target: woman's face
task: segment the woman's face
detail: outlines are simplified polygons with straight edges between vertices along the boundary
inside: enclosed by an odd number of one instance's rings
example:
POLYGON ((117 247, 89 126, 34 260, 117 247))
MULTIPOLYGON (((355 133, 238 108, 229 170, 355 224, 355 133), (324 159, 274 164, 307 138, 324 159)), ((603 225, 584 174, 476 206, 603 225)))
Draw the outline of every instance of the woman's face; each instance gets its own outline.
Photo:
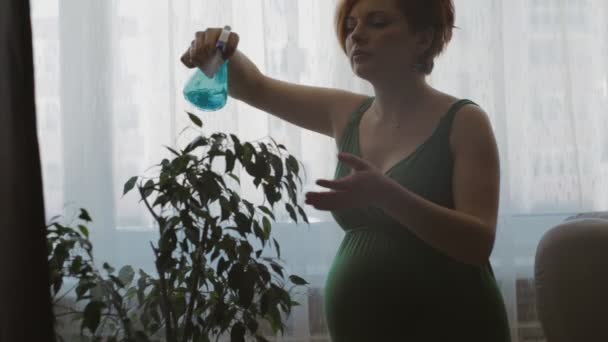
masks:
POLYGON ((396 74, 403 75, 412 70, 413 65, 417 62, 425 47, 422 34, 415 34, 409 28, 406 18, 401 10, 397 7, 396 0, 360 0, 353 7, 345 21, 345 27, 347 35, 345 45, 347 54, 353 70, 357 76, 370 81, 381 78, 386 78, 396 74))

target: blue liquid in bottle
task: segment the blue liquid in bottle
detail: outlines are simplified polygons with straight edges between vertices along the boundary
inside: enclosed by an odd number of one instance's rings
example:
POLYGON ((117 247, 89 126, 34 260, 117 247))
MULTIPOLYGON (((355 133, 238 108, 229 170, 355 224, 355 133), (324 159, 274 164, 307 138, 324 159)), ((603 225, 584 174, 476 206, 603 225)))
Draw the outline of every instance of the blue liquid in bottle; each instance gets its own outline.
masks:
POLYGON ((199 109, 206 111, 216 111, 224 107, 226 103, 228 94, 228 60, 226 60, 217 71, 212 78, 207 77, 200 69, 197 69, 184 88, 183 92, 185 99, 199 109))

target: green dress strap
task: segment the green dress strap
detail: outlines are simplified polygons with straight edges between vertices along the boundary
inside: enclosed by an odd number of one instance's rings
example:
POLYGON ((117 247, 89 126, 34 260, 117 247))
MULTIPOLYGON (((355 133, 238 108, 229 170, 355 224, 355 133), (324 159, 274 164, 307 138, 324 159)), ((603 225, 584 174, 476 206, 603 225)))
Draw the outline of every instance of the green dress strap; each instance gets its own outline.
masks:
POLYGON ((346 125, 340 142, 339 143, 339 151, 352 152, 353 134, 355 126, 357 126, 361 118, 364 113, 371 105, 375 97, 368 97, 364 99, 356 110, 352 112, 346 125))
MULTIPOLYGON (((441 119, 439 126, 438 125, 437 130, 447 130, 447 133, 451 132, 451 127, 453 126, 453 122, 457 113, 465 106, 470 104, 473 105, 478 106, 476 103, 468 99, 461 99, 451 105, 451 106, 441 119)), ((444 134, 448 137, 449 137, 449 134, 444 134)))

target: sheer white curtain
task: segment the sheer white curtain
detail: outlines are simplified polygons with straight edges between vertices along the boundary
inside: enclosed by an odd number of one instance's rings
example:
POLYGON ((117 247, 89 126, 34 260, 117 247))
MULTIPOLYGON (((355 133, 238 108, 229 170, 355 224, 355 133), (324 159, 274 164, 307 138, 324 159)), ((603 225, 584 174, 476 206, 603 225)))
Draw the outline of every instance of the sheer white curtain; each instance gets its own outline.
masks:
MULTIPOLYGON (((340 88, 371 94, 370 85, 354 77, 333 33, 334 0, 212 0, 198 1, 140 0, 116 1, 70 0, 33 0, 32 7, 35 48, 38 116, 47 212, 48 217, 63 212, 66 205, 88 207, 95 221, 92 233, 98 258, 120 264, 151 267, 148 241, 152 235, 151 221, 134 196, 121 197, 123 184, 130 176, 141 174, 165 155, 162 146, 185 141, 178 134, 188 123, 181 90, 190 73, 178 60, 197 30, 229 24, 241 35, 240 49, 250 57, 266 75, 293 82, 340 88)), ((490 114, 501 152, 502 179, 499 233, 492 261, 507 303, 515 341, 535 341, 540 330, 534 312, 530 281, 536 244, 542 232, 572 213, 608 209, 608 51, 608 2, 601 0, 456 0, 457 26, 452 44, 438 62, 430 81, 441 90, 476 101, 490 114)), ((307 298, 292 319, 290 332, 303 341, 324 334, 319 298, 324 276, 343 233, 327 213, 308 209, 311 226, 295 225, 281 214, 281 229, 277 230, 290 267, 313 283, 307 298)), ((305 191, 314 188, 315 179, 333 176, 336 148, 332 140, 283 122, 240 102, 232 100, 222 111, 202 114, 206 132, 231 131, 245 140, 255 140, 269 135, 284 144, 306 167, 305 191)), ((243 195, 255 201, 260 199, 252 186, 243 186, 243 195)))

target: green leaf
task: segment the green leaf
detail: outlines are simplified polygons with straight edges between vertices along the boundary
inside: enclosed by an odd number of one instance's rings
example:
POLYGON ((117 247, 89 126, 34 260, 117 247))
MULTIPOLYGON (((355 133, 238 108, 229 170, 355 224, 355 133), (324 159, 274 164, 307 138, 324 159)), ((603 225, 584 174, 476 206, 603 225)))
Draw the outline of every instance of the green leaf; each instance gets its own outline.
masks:
POLYGON ((238 248, 238 253, 240 258, 243 262, 247 262, 253 252, 253 247, 246 241, 242 241, 238 248))
POLYGON ((145 296, 145 290, 148 286, 149 285, 146 280, 146 277, 142 277, 141 274, 142 271, 140 271, 140 278, 138 279, 137 286, 137 296, 139 304, 142 305, 144 302, 146 297, 145 296))
POLYGON ((158 205, 159 205, 162 207, 164 207, 167 203, 169 201, 169 197, 165 195, 161 195, 157 197, 152 206, 155 207, 158 205))
POLYGON ((285 203, 285 207, 287 211, 288 211, 290 216, 293 221, 297 223, 298 222, 296 214, 292 205, 288 203, 285 203))
POLYGON ((256 155, 255 154, 255 149, 251 143, 247 142, 243 144, 242 163, 242 164, 246 166, 250 164, 252 156, 256 155))
POLYGON ((269 239, 271 233, 272 227, 270 220, 265 216, 264 216, 262 220, 263 222, 264 236, 266 240, 269 239))
POLYGON ((264 193, 269 202, 270 202, 271 206, 278 202, 281 198, 281 193, 282 192, 278 191, 277 187, 273 185, 263 184, 263 187, 264 193))
POLYGON ((294 156, 290 154, 286 161, 288 169, 292 171, 293 173, 298 174, 299 172, 299 166, 298 162, 294 156))
POLYGON ((266 178, 270 173, 270 169, 268 161, 261 154, 257 154, 255 164, 252 165, 254 166, 247 171, 251 170, 250 174, 255 177, 258 178, 266 178))
POLYGON ((190 119, 193 123, 199 127, 202 127, 203 125, 202 121, 197 116, 193 114, 188 112, 189 113, 187 113, 190 119))
POLYGON ((247 327, 252 334, 255 334, 257 331, 259 326, 258 322, 254 319, 249 319, 247 322, 247 327))
POLYGON ((272 328, 275 333, 278 333, 280 330, 283 334, 282 318, 280 313, 277 307, 273 305, 269 309, 269 313, 271 317, 271 322, 272 328))
MULTIPOLYGON (((236 254, 236 243, 232 237, 226 236, 225 236, 219 244, 219 247, 228 255, 230 259, 234 259, 238 257, 236 254)), ((220 232, 221 234, 221 229, 220 232)))
POLYGON ((221 220, 224 221, 228 219, 231 215, 232 210, 230 201, 225 197, 221 195, 219 199, 221 211, 221 220))
POLYGON ((125 294, 125 298, 127 299, 131 299, 137 294, 137 290, 136 287, 130 287, 125 294))
POLYGON ((110 280, 112 280, 112 281, 116 286, 120 288, 124 288, 125 286, 119 278, 113 275, 109 275, 110 280))
POLYGON ((186 301, 185 297, 181 294, 178 294, 172 298, 172 300, 175 312, 176 317, 180 317, 185 313, 186 309, 186 301))
POLYGON ((309 222, 306 214, 302 207, 299 205, 297 205, 298 209, 298 211, 300 215, 307 224, 309 224, 309 222))
POLYGON ((78 255, 73 259, 72 265, 71 263, 70 268, 70 273, 75 274, 79 273, 83 261, 82 256, 78 255))
POLYGON ((185 153, 189 153, 202 146, 206 146, 208 143, 208 139, 202 136, 197 136, 190 142, 184 150, 185 153))
POLYGON ((138 330, 135 333, 135 342, 150 342, 150 340, 146 335, 144 331, 138 330))
POLYGON ((181 157, 181 154, 177 152, 177 151, 172 148, 168 146, 164 146, 165 148, 178 157, 181 157))
POLYGON ((260 312, 262 316, 265 316, 269 309, 271 303, 270 302, 270 292, 268 291, 262 294, 260 301, 260 312))
POLYGON ((145 184, 143 188, 143 197, 146 198, 150 196, 154 191, 154 188, 155 184, 153 180, 148 180, 145 184))
POLYGON ((108 273, 112 273, 116 270, 114 268, 110 266, 107 262, 104 262, 102 266, 108 273))
POLYGON ((218 260, 218 264, 216 274, 220 276, 224 275, 223 274, 227 269, 229 265, 229 261, 228 261, 223 257, 222 257, 218 260))
POLYGON ((230 136, 233 141, 235 145, 240 145, 240 140, 236 135, 232 134, 230 134, 230 136))
POLYGON ((290 275, 289 277, 290 281, 296 285, 308 285, 309 283, 305 281, 305 280, 300 277, 296 275, 290 275))
POLYGON ((126 265, 119 270, 118 277, 119 279, 124 286, 129 286, 131 283, 134 277, 134 272, 133 268, 129 265, 126 265))
POLYGON ((101 310, 105 307, 104 303, 97 301, 92 301, 87 304, 84 310, 84 319, 82 323, 81 330, 82 327, 87 328, 93 335, 98 327, 100 322, 101 316, 101 310))
POLYGON ((80 212, 79 219, 80 219, 86 222, 91 222, 92 220, 88 212, 88 211, 83 208, 80 208, 80 212))
POLYGON ((196 190, 200 193, 204 194, 209 197, 212 201, 216 200, 222 193, 222 189, 215 174, 212 174, 212 172, 207 172, 202 176, 206 178, 204 179, 201 187, 196 190))
POLYGON ((262 142, 258 145, 262 151, 262 154, 266 156, 267 155, 269 154, 268 148, 267 148, 266 144, 262 142))
MULTIPOLYGON (((51 226, 54 224, 52 223, 56 223, 55 221, 63 216, 61 215, 56 215, 52 217, 48 220, 48 221, 51 226)), ((47 227, 48 229, 48 226, 47 227)))
POLYGON ((242 201, 243 203, 246 207, 249 213, 253 218, 255 210, 255 209, 253 204, 250 202, 244 199, 242 201))
POLYGON ((86 279, 81 278, 75 290, 77 297, 77 301, 81 299, 87 291, 97 286, 95 283, 90 281, 86 279))
POLYGON ((273 213, 268 207, 260 205, 260 206, 257 207, 263 212, 269 216, 274 220, 276 220, 274 215, 273 213))
POLYGON ((236 157, 232 151, 228 150, 227 150, 225 155, 226 165, 225 171, 226 173, 230 172, 234 169, 236 157))
POLYGON ((241 184, 240 181, 239 177, 232 173, 228 173, 228 176, 234 179, 237 183, 237 184, 241 184))
POLYGON ((124 185, 123 194, 123 196, 131 190, 132 190, 135 185, 137 180, 138 180, 138 176, 133 176, 135 177, 131 177, 124 185))
POLYGON ((283 175, 283 163, 281 159, 275 155, 274 156, 273 154, 269 156, 269 162, 274 170, 275 179, 279 182, 283 175))
POLYGON ((258 263, 257 265, 259 270, 260 277, 261 277, 265 284, 270 282, 271 280, 271 276, 269 271, 267 267, 263 264, 258 263))
POLYGON ((271 262, 271 267, 274 271, 282 277, 283 277, 283 275, 282 266, 274 262, 271 262))
POLYGON ((228 284, 230 288, 237 291, 242 280, 244 271, 244 266, 239 263, 235 263, 231 268, 228 274, 228 284))
POLYGON ((276 249, 278 258, 280 258, 280 247, 276 239, 274 237, 273 239, 274 245, 276 249))
POLYGON ((238 230, 243 236, 247 233, 251 233, 251 227, 252 221, 244 214, 238 211, 235 215, 235 223, 237 224, 238 230))
POLYGON ((185 229, 185 233, 188 240, 193 244, 197 245, 199 242, 199 231, 195 228, 191 226, 187 226, 185 229))
POLYGON ((258 222, 259 221, 253 221, 254 233, 257 238, 261 241, 263 242, 266 240, 264 230, 263 230, 258 222))
POLYGON ((239 288, 238 292, 239 298, 239 304, 244 308, 249 308, 251 305, 253 300, 255 287, 255 281, 256 275, 252 269, 248 268, 244 273, 239 288))
POLYGON ((105 295, 105 290, 102 285, 98 283, 93 285, 95 286, 90 289, 91 298, 95 299, 96 300, 103 300, 103 298, 105 295))
POLYGON ((231 330, 230 339, 231 342, 245 342, 245 338, 244 338, 246 330, 244 325, 242 323, 238 322, 233 325, 233 326, 231 330))
POLYGON ((87 228, 83 225, 78 225, 78 228, 81 233, 86 237, 88 238, 89 236, 89 232, 87 228))

